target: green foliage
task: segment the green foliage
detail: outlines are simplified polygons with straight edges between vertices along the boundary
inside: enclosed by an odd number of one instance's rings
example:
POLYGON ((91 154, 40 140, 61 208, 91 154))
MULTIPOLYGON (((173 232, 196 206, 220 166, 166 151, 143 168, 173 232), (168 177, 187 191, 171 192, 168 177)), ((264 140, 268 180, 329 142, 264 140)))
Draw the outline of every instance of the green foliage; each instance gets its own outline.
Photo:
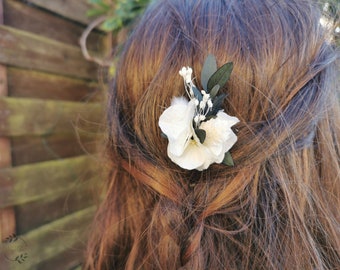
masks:
MULTIPOLYGON (((217 63, 214 55, 209 54, 205 61, 202 69, 201 76, 201 83, 203 88, 210 96, 212 100, 213 106, 211 111, 206 114, 207 118, 215 117, 218 111, 221 110, 224 100, 226 97, 225 93, 218 95, 218 91, 224 87, 229 79, 233 69, 233 63, 229 62, 223 65, 219 68, 217 68, 217 63)), ((202 98, 197 92, 193 87, 195 97, 200 101, 202 98)))
POLYGON ((212 55, 208 55, 208 56, 204 63, 201 74, 201 82, 203 89, 206 89, 207 91, 208 86, 208 82, 211 76, 215 73, 217 69, 217 65, 215 57, 212 55))
POLYGON ((233 69, 233 63, 229 62, 225 64, 221 67, 217 69, 217 63, 214 55, 210 54, 209 54, 203 65, 202 71, 201 74, 201 83, 203 88, 206 92, 211 94, 212 90, 214 92, 212 96, 216 96, 217 93, 220 88, 223 88, 229 79, 230 76, 233 69))
POLYGON ((336 42, 337 46, 340 46, 340 0, 317 0, 320 5, 323 12, 323 15, 325 19, 329 22, 332 28, 333 33, 335 42, 336 42))
POLYGON ((229 151, 225 153, 225 156, 222 162, 224 164, 228 166, 234 166, 234 162, 231 155, 229 151))
MULTIPOLYGON (((152 1, 150 0, 88 0, 89 4, 93 7, 87 12, 88 17, 103 16, 107 16, 106 20, 102 23, 101 28, 108 32, 118 30, 129 24, 131 22, 140 14, 144 11, 145 7, 152 1)), ((334 38, 338 45, 340 45, 340 0, 315 0, 320 6, 323 11, 323 15, 328 21, 332 22, 334 30, 334 38)), ((203 81, 205 87, 206 85, 207 81, 203 81)))
POLYGON ((221 67, 212 75, 208 81, 207 88, 207 89, 209 92, 217 85, 219 85, 219 87, 223 87, 227 82, 228 81, 231 74, 233 68, 233 64, 232 62, 228 62, 221 67))
POLYGON ((206 138, 206 131, 202 129, 195 129, 195 133, 197 137, 198 137, 201 144, 203 144, 206 138))
POLYGON ((139 14, 143 12, 150 0, 88 0, 89 4, 93 7, 87 12, 87 16, 91 17, 98 16, 106 16, 105 21, 101 24, 101 29, 108 32, 119 30, 128 24, 136 18, 139 14))
MULTIPOLYGON (((205 92, 210 95, 212 103, 212 108, 207 105, 203 108, 203 113, 206 117, 204 121, 208 121, 212 118, 215 118, 218 112, 222 109, 224 100, 226 97, 225 93, 218 94, 219 90, 223 88, 226 84, 229 79, 233 69, 233 63, 229 62, 223 65, 219 69, 217 66, 217 62, 215 56, 209 53, 203 65, 201 73, 201 84, 205 92)), ((200 102, 197 106, 196 110, 199 111, 201 110, 201 102, 204 99, 201 91, 200 91, 194 86, 192 86, 193 94, 196 99, 200 102)), ((196 128, 195 131, 196 136, 198 137, 201 144, 203 144, 206 138, 206 132, 202 129, 196 128)), ((227 152, 222 163, 229 166, 234 166, 234 163, 231 154, 227 152)))

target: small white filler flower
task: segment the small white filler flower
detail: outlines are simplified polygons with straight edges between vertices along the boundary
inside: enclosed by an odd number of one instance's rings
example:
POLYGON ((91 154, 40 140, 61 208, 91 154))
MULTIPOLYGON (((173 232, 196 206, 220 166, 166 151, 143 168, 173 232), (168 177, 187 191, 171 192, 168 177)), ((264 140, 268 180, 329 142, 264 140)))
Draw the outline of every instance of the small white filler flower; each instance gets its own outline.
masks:
MULTIPOLYGON (((231 127, 239 122, 238 118, 228 115, 220 108, 225 95, 216 96, 219 88, 212 87, 213 83, 206 87, 207 89, 199 91, 193 83, 191 79, 192 69, 189 67, 183 67, 180 71, 180 75, 183 77, 186 89, 190 99, 189 101, 183 97, 174 97, 170 105, 161 115, 159 121, 159 125, 163 133, 169 141, 167 151, 169 158, 176 164, 185 169, 191 170, 195 169, 201 171, 207 169, 211 164, 224 162, 226 155, 230 149, 238 139, 231 127)), ((226 63, 229 64, 225 77, 229 77, 231 72, 230 63, 226 63)), ((214 71, 209 80, 217 81, 214 75, 217 71, 214 71)), ((227 69, 225 65, 219 69, 221 78, 221 68, 227 69)), ((226 82, 226 80, 221 81, 220 77, 218 82, 226 82)), ((206 61, 212 61, 211 58, 206 61)), ((202 73, 207 71, 203 69, 202 73)), ((211 74, 211 70, 207 73, 211 74)), ((230 154, 229 157, 232 161, 230 154)))

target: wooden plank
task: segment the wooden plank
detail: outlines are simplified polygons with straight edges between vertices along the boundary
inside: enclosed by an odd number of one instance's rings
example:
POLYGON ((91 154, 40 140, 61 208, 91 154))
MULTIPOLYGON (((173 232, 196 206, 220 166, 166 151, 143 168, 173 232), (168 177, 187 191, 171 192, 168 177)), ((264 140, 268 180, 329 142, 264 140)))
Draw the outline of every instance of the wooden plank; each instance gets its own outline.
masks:
MULTIPOLYGON (((5 208, 0 208, 0 242, 10 235, 14 233, 16 229, 15 224, 15 217, 14 208, 10 207, 5 208)), ((4 137, 0 137, 0 168, 3 168, 11 166, 11 158, 10 143, 9 139, 4 137)), ((0 96, 8 96, 7 73, 7 67, 0 65, 0 96)), ((0 0, 0 24, 3 24, 4 21, 3 2, 4 1, 0 0)))
POLYGON ((104 138, 100 139, 95 135, 79 134, 79 136, 76 134, 54 134, 47 136, 34 136, 14 137, 11 139, 12 153, 12 162, 13 166, 18 166, 26 164, 41 162, 45 161, 72 157, 87 154, 95 154, 100 146, 100 142, 104 142, 104 138))
POLYGON ((76 102, 56 101, 32 99, 20 98, 2 97, 0 100, 0 136, 46 135, 49 135, 55 133, 73 134, 76 128, 85 130, 83 131, 89 133, 98 131, 101 126, 103 115, 103 107, 101 103, 84 103, 76 102))
MULTIPOLYGON (((85 232, 88 225, 92 219, 95 211, 95 207, 91 207, 72 214, 40 227, 23 235, 19 236, 19 241, 22 239, 27 245, 22 247, 21 253, 27 252, 28 257, 24 263, 20 264, 16 262, 11 262, 6 268, 2 268, 0 263, 0 269, 16 270, 39 269, 37 267, 44 262, 52 259, 64 252, 69 250, 80 242, 86 242, 86 234, 85 232)), ((7 257, 14 258, 20 254, 18 250, 12 249, 7 252, 7 257)))
MULTIPOLYGON (((85 28, 77 24, 66 20, 60 17, 33 7, 25 3, 15 0, 4 0, 4 8, 6 12, 4 14, 4 24, 18 29, 23 30, 47 37, 65 43, 77 46, 79 46, 79 39, 85 28)), ((105 42, 105 35, 96 31, 92 31, 88 38, 87 46, 91 50, 98 52, 102 52, 106 51, 105 42)), ((64 6, 68 6, 65 3, 64 6)))
POLYGON ((69 190, 78 183, 91 180, 94 177, 99 174, 99 167, 94 158, 86 155, 78 157, 45 162, 9 168, 0 169, 0 207, 4 207, 12 205, 16 205, 30 202, 65 192, 65 190, 69 190))
POLYGON ((2 65, 0 65, 0 96, 7 96, 8 94, 8 88, 7 71, 7 67, 2 65))
POLYGON ((9 207, 4 207, 0 208, 0 232, 1 236, 0 243, 6 238, 9 236, 14 234, 16 230, 16 224, 14 208, 11 206, 9 207))
POLYGON ((3 0, 0 0, 0 24, 3 24, 4 22, 4 7, 3 0))
POLYGON ((0 137, 0 168, 9 167, 11 166, 11 148, 10 141, 8 138, 4 137, 0 137))
POLYGON ((82 23, 86 25, 90 23, 92 19, 86 16, 86 13, 91 7, 90 3, 89 5, 86 0, 67 0, 67 4, 66 5, 65 0, 27 0, 27 1, 36 5, 40 7, 61 15, 71 20, 76 21, 82 23))
POLYGON ((27 97, 43 99, 78 101, 94 101, 103 100, 103 90, 96 82, 88 82, 84 80, 77 79, 45 73, 16 68, 7 68, 9 95, 15 97, 27 97))
POLYGON ((0 26, 0 63, 11 65, 19 67, 32 69, 81 78, 96 80, 97 78, 97 66, 94 64, 84 59, 80 49, 74 46, 65 44, 60 42, 7 26, 0 26))
POLYGON ((64 217, 64 216, 97 204, 99 200, 99 190, 98 185, 100 181, 97 181, 93 179, 93 180, 77 184, 69 190, 65 190, 63 194, 53 194, 42 199, 35 201, 19 205, 15 207, 17 226, 17 233, 22 234, 41 226, 54 220, 64 217), (32 213, 34 213, 34 218, 32 218, 32 213))
POLYGON ((78 266, 79 266, 80 263, 84 261, 84 255, 86 247, 85 248, 85 243, 76 243, 76 245, 64 251, 52 258, 48 260, 41 262, 34 266, 36 270, 52 270, 69 269, 69 270, 73 269, 78 266))
POLYGON ((75 267, 70 270, 82 270, 83 269, 82 265, 79 265, 75 267))

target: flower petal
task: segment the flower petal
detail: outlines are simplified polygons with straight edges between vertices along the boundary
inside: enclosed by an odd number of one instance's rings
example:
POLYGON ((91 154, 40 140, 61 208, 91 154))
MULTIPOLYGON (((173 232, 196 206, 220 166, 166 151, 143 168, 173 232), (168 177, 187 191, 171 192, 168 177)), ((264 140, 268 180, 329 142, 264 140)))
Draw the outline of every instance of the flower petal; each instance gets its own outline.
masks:
POLYGON ((231 127, 239 121, 236 117, 232 117, 221 111, 217 115, 217 117, 210 120, 201 124, 201 128, 206 131, 206 139, 204 145, 210 150, 213 157, 213 162, 220 163, 222 162, 225 154, 235 143, 237 141, 237 137, 232 131, 231 127))
POLYGON ((230 128, 235 125, 235 124, 239 122, 239 119, 237 117, 231 116, 221 110, 217 114, 217 119, 218 119, 225 122, 225 125, 229 127, 230 128))
POLYGON ((182 154, 192 135, 192 121, 194 114, 195 110, 195 106, 194 101, 188 102, 185 98, 174 98, 172 102, 170 107, 165 110, 160 117, 159 121, 159 125, 162 131, 167 137, 169 141, 168 149, 177 156, 182 154))
POLYGON ((205 165, 207 157, 208 154, 209 156, 209 151, 202 145, 193 140, 190 140, 189 144, 187 146, 184 151, 181 155, 174 155, 173 152, 169 151, 169 147, 168 150, 168 155, 171 160, 182 168, 190 170, 196 169, 201 170, 200 168, 205 165))

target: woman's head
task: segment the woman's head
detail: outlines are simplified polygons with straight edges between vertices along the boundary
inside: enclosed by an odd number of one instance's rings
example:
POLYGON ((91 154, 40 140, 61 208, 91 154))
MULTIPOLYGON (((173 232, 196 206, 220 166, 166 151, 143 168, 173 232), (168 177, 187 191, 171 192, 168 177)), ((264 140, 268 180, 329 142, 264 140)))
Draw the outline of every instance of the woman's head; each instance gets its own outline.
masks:
MULTIPOLYGON (((271 121, 282 114, 290 102, 307 83, 313 83, 312 79, 322 69, 335 60, 323 37, 323 30, 318 22, 318 14, 308 1, 157 1, 144 17, 132 36, 123 55, 116 78, 115 89, 118 100, 125 118, 129 118, 133 123, 132 129, 148 152, 155 152, 157 156, 167 153, 159 150, 159 138, 160 132, 157 119, 173 97, 184 94, 183 84, 178 72, 182 66, 191 66, 195 72, 196 82, 200 82, 200 73, 205 59, 210 53, 215 55, 220 65, 230 61, 234 62, 234 72, 225 91, 228 96, 225 109, 233 115, 237 115, 244 124, 271 121)), ((308 93, 300 93, 302 100, 306 96, 315 97, 315 86, 311 91, 308 86, 308 93)), ((312 114, 304 122, 315 122, 316 114, 312 114)), ((166 143, 164 139, 163 150, 166 143)))
POLYGON ((330 269, 340 265, 340 217, 338 213, 340 191, 339 146, 339 105, 335 88, 334 75, 336 55, 319 23, 319 12, 309 1, 237 0, 159 0, 151 5, 130 37, 121 56, 108 104, 108 120, 109 138, 107 149, 113 168, 109 179, 107 195, 99 212, 97 222, 98 230, 90 241, 88 265, 100 269, 115 268, 142 269, 272 269, 330 269), (182 66, 192 66, 196 82, 199 87, 201 69, 208 54, 214 54, 219 66, 230 61, 234 63, 234 70, 225 88, 221 90, 227 94, 224 111, 241 119, 236 128, 238 141, 231 151, 236 165, 232 168, 217 164, 202 172, 185 170, 170 161, 167 155, 167 140, 161 137, 158 119, 173 97, 185 95, 183 84, 178 72, 182 66))

